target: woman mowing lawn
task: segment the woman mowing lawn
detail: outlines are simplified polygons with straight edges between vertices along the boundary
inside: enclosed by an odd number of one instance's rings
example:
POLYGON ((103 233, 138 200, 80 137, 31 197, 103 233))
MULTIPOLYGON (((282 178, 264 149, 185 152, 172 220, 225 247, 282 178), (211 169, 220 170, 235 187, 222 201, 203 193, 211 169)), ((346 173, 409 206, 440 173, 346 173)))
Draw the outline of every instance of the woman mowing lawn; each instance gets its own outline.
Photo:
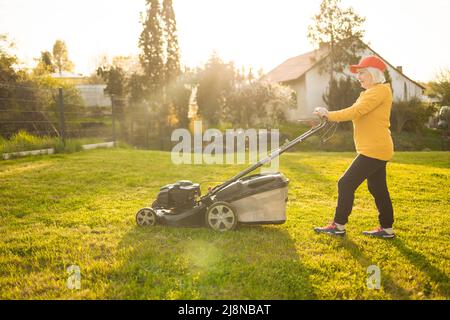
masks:
POLYGON ((345 226, 352 210, 355 191, 363 181, 367 179, 368 189, 375 199, 376 204, 379 214, 379 227, 372 231, 363 231, 365 235, 383 238, 391 238, 395 236, 392 228, 394 220, 393 209, 386 181, 386 164, 392 158, 394 150, 390 130, 390 115, 392 104, 392 92, 389 84, 385 84, 384 72, 386 65, 382 60, 375 56, 370 56, 362 59, 358 65, 350 65, 351 73, 356 73, 362 87, 366 89, 352 106, 338 111, 329 112, 326 108, 316 108, 314 113, 335 122, 352 121, 354 129, 354 139, 357 155, 349 167, 338 182, 338 199, 333 222, 326 226, 314 228, 315 232, 341 236, 346 234, 345 226))

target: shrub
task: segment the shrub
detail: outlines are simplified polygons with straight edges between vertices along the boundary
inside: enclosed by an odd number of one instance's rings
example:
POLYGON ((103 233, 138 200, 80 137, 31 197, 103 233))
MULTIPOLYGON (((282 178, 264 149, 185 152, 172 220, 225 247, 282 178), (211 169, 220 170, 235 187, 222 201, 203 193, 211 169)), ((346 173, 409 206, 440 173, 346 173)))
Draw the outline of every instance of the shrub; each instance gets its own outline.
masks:
POLYGON ((0 142, 0 151, 3 153, 25 151, 42 149, 51 148, 54 144, 57 139, 47 136, 41 137, 33 136, 25 131, 21 130, 13 135, 9 140, 3 139, 0 142))
POLYGON ((414 98, 408 101, 404 101, 394 102, 392 107, 391 122, 397 134, 400 134, 403 130, 410 131, 414 131, 419 134, 422 134, 425 128, 425 124, 430 116, 434 114, 436 110, 434 106, 422 103, 418 98, 414 98))
MULTIPOLYGON (((83 150, 83 145, 100 142, 98 138, 67 139, 65 145, 64 145, 60 139, 56 137, 48 137, 46 136, 42 137, 34 136, 24 131, 19 131, 8 140, 0 137, 0 153, 10 153, 24 151, 37 150, 41 149, 54 148, 55 153, 71 153, 81 151, 83 150)), ((122 143, 120 147, 126 147, 126 144, 122 143)))

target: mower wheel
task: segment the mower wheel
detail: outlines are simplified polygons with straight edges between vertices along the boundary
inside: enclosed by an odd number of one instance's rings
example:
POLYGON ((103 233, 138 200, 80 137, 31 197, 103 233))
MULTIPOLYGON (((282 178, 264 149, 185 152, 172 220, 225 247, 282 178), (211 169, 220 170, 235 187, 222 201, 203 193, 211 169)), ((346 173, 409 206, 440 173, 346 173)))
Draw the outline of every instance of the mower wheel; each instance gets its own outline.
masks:
POLYGON ((238 220, 237 216, 237 212, 233 205, 222 201, 220 201, 213 204, 207 209, 206 216, 206 225, 214 230, 223 232, 232 230, 236 228, 238 220))
POLYGON ((155 211, 151 208, 142 208, 137 212, 136 217, 136 221, 139 226, 155 226, 156 224, 156 215, 155 211))

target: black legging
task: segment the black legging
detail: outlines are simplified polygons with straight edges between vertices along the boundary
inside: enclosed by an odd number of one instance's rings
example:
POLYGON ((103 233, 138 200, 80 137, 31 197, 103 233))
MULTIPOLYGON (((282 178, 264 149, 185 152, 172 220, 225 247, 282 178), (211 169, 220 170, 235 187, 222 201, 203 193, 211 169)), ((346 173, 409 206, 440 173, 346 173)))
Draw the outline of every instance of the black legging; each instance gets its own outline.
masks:
POLYGON ((356 190, 363 181, 367 179, 368 188, 370 192, 375 199, 379 214, 378 216, 381 227, 386 228, 391 228, 394 221, 392 204, 388 190, 386 180, 386 167, 387 161, 384 161, 372 158, 359 154, 354 160, 350 166, 338 182, 338 201, 335 213, 334 221, 339 224, 345 225, 352 210, 354 199, 354 194, 356 190))

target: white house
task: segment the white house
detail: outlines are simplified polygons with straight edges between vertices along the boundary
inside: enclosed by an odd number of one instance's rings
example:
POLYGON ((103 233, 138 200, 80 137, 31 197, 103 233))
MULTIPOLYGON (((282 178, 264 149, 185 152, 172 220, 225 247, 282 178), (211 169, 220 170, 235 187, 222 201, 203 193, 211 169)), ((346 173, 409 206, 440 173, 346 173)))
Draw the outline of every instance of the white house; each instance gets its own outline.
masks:
MULTIPOLYGON (((282 63, 267 74, 264 79, 269 82, 274 83, 281 83, 289 86, 296 91, 297 97, 297 108, 286 110, 286 116, 288 120, 292 121, 311 118, 313 110, 317 107, 326 106, 323 96, 327 89, 329 84, 329 73, 319 72, 320 67, 318 63, 327 58, 330 52, 327 46, 289 59, 282 63)), ((395 67, 364 43, 364 49, 357 53, 361 56, 376 55, 386 63, 392 82, 394 101, 408 100, 414 97, 421 98, 425 89, 423 86, 406 76, 403 72, 402 67, 395 67)), ((345 74, 351 74, 348 69, 345 74)))
POLYGON ((111 107, 111 97, 103 92, 107 85, 103 84, 84 84, 86 78, 81 74, 63 71, 62 73, 57 72, 50 75, 54 78, 60 79, 68 81, 73 84, 78 91, 83 102, 86 107, 111 107))
POLYGON ((83 99, 85 106, 90 107, 111 107, 111 97, 104 92, 106 85, 102 84, 80 84, 75 86, 78 90, 82 99, 83 99))

